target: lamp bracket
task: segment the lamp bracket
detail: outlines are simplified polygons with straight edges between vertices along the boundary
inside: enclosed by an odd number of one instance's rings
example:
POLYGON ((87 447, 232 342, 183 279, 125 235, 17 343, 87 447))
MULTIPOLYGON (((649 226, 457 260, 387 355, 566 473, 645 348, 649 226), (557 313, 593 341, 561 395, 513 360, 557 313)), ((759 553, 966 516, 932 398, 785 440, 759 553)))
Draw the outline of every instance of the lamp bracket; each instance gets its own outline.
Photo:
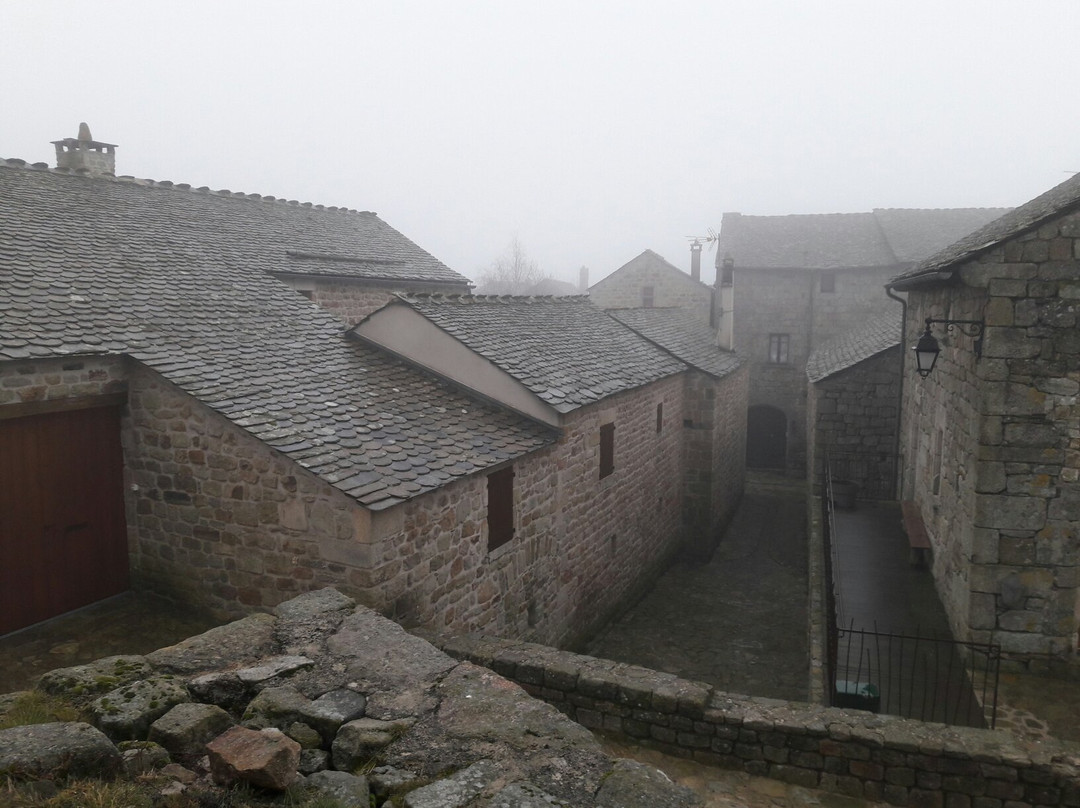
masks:
POLYGON ((946 326, 946 330, 951 332, 957 327, 964 335, 974 338, 973 350, 977 358, 981 358, 982 342, 985 324, 984 320, 944 319, 926 318, 925 322, 927 334, 932 324, 941 324, 946 326))

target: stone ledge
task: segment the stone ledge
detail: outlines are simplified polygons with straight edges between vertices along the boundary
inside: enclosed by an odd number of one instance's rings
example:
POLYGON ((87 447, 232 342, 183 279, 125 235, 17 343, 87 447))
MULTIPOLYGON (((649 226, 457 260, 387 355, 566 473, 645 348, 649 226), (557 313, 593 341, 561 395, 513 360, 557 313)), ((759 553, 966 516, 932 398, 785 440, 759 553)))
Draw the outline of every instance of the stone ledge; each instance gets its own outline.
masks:
POLYGON ((672 754, 805 786, 896 804, 942 804, 985 787, 992 792, 1009 792, 1011 799, 1029 804, 1080 806, 1080 743, 1026 741, 1000 732, 939 724, 850 710, 732 694, 669 674, 526 643, 477 635, 433 637, 432 642, 455 658, 491 667, 586 727, 620 735, 672 754))

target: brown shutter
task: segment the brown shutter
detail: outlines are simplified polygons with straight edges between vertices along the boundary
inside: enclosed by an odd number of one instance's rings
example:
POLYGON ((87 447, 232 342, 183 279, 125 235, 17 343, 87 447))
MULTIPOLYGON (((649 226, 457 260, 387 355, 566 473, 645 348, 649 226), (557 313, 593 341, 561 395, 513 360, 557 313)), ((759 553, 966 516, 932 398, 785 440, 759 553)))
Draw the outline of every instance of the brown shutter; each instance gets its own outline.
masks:
POLYGON ((489 552, 511 540, 514 534, 514 504, 513 485, 514 475, 513 468, 510 467, 488 475, 488 548, 489 552))
POLYGON ((601 479, 606 477, 613 473, 614 469, 614 433, 615 427, 614 422, 600 426, 600 466, 599 475, 601 479))

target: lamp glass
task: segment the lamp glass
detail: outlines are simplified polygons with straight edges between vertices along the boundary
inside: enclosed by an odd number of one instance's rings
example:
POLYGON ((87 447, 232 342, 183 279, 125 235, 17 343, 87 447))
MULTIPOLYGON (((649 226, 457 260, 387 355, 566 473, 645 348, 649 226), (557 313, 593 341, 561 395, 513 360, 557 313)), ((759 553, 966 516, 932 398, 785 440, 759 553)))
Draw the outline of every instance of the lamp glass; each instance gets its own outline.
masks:
POLYGON ((913 349, 916 356, 916 365, 918 373, 925 378, 933 369, 940 352, 940 347, 936 339, 930 334, 928 325, 926 332, 920 338, 917 344, 913 349))

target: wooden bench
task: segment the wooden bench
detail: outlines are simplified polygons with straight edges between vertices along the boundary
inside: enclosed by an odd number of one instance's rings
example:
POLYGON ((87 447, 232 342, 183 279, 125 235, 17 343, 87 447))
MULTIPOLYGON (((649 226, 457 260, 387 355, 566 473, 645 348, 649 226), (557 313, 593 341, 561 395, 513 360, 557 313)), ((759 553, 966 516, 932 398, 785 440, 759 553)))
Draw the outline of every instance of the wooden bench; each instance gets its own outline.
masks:
POLYGON ((904 528, 908 538, 910 550, 909 561, 913 566, 926 567, 931 546, 924 522, 919 509, 914 501, 903 501, 901 505, 904 528))

